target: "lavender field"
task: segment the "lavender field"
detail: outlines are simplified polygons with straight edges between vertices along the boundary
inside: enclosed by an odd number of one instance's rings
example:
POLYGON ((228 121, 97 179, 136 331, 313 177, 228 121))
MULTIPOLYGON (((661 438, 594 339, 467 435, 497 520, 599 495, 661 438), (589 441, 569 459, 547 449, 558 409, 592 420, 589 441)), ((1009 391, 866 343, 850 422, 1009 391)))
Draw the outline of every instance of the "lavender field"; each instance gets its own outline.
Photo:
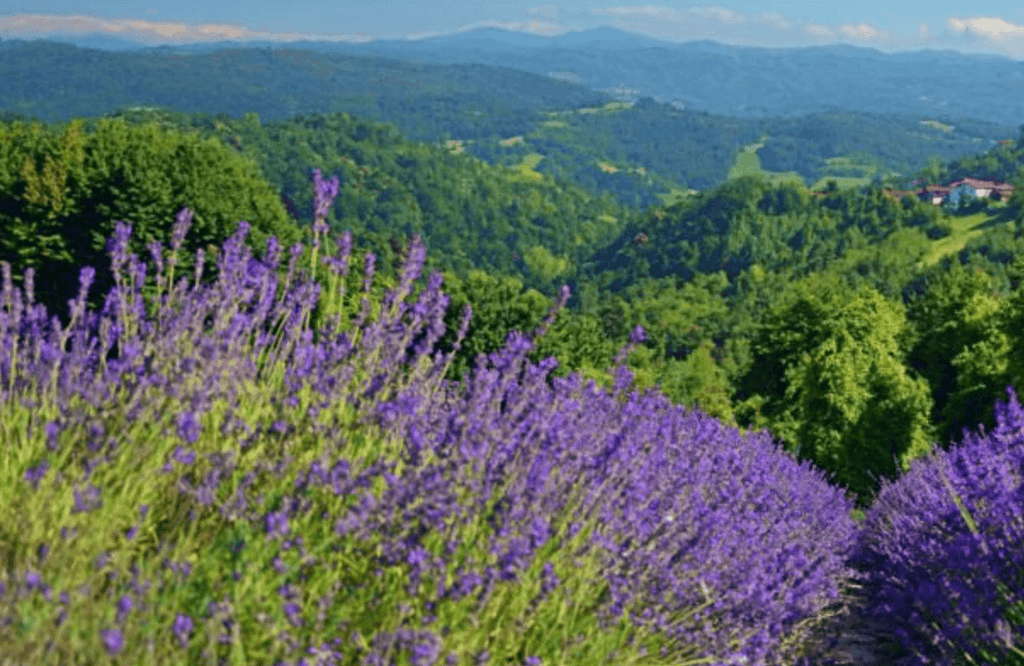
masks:
MULTIPOLYGON (((192 218, 185 208, 175 225, 167 266, 158 243, 151 246, 161 291, 150 317, 138 290, 146 267, 124 251, 131 227, 121 224, 108 246, 118 283, 99 314, 82 306, 94 271, 86 267, 68 331, 32 305, 32 273, 26 272, 26 295, 13 288, 7 263, 0 300, 0 560, 0 664, 178 665, 337 664, 790 665, 824 664, 825 630, 857 598, 888 628, 901 664, 1024 664, 1024 414, 1011 387, 997 410, 998 428, 916 462, 899 481, 887 483, 861 521, 847 492, 776 445, 768 432, 743 434, 697 411, 674 405, 656 391, 633 392, 624 347, 610 388, 577 376, 548 379, 554 358, 535 366, 524 359, 541 330, 510 336, 503 351, 484 357, 461 385, 442 380, 451 355, 432 354, 448 302, 437 272, 413 298, 426 250, 414 240, 398 286, 378 305, 343 292, 353 240, 348 233, 323 250, 336 279, 324 294, 296 271, 302 246, 291 247, 286 283, 276 280, 281 249, 271 237, 266 263, 242 251, 247 222, 222 250, 216 287, 190 288, 188 275, 174 284, 175 256, 192 218), (313 332, 307 322, 318 302, 331 314, 331 324, 313 332)), ((338 184, 315 171, 314 267, 338 184)), ((369 294, 376 259, 363 258, 364 293, 369 294)), ((465 309, 460 341, 473 314, 465 309)))

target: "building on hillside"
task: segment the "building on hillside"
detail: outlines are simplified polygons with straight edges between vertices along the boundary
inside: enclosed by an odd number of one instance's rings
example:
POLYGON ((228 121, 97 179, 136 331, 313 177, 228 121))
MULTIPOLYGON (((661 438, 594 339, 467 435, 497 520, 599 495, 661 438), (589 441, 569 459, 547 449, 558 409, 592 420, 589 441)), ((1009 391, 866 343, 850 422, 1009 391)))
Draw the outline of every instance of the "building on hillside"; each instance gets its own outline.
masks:
POLYGON ((918 198, 933 205, 941 205, 949 195, 952 188, 947 186, 933 185, 926 185, 916 194, 918 198))
POLYGON ((980 180, 972 178, 964 178, 964 179, 950 183, 949 187, 957 187, 962 185, 966 185, 972 188, 976 196, 981 197, 989 197, 994 190, 997 184, 992 181, 980 180))
POLYGON ((998 194, 1001 201, 1006 201, 1012 196, 1015 190, 1013 185, 1006 183, 997 183, 995 186, 994 191, 990 196, 998 194))
MULTIPOLYGON (((982 180, 971 178, 964 178, 945 186, 931 184, 922 186, 920 190, 903 191, 885 187, 882 192, 898 201, 909 196, 916 197, 935 206, 940 205, 950 200, 952 195, 955 205, 961 197, 973 195, 978 198, 993 197, 997 194, 1000 200, 1005 201, 1014 193, 1015 189, 1013 185, 1007 183, 982 180), (954 190, 958 193, 953 196, 954 190)), ((808 191, 809 196, 822 197, 827 196, 826 192, 808 191)))

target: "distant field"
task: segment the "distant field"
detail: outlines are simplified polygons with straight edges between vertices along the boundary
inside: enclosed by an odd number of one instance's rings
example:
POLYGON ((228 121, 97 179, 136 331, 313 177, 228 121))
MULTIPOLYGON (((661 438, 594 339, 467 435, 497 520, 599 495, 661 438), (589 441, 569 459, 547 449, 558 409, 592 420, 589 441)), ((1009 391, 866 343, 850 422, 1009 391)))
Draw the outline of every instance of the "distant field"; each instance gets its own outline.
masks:
MULTIPOLYGON (((870 183, 879 168, 878 164, 873 164, 862 155, 851 155, 847 156, 839 156, 826 159, 827 168, 846 175, 832 175, 828 173, 808 188, 813 191, 820 191, 825 188, 829 180, 835 180, 840 189, 856 188, 870 183), (847 175, 859 171, 861 175, 847 175)), ((770 137, 763 136, 758 143, 746 146, 737 155, 728 175, 729 179, 737 178, 746 175, 761 174, 774 184, 785 182, 794 182, 805 184, 803 177, 795 172, 772 172, 764 170, 757 155, 757 151, 770 141, 770 137)), ((900 175, 891 171, 889 175, 900 175)))
POLYGON ((870 184, 872 178, 868 177, 849 177, 827 176, 817 181, 810 189, 813 191, 821 191, 826 187, 829 180, 835 180, 839 189, 850 189, 870 184))
MULTIPOLYGON (((546 111, 542 112, 544 116, 554 119, 560 116, 566 116, 574 113, 587 114, 591 114, 601 112, 615 112, 631 108, 634 104, 627 102, 609 102, 601 107, 592 107, 575 109, 571 109, 563 111, 546 111)), ((548 122, 556 122, 554 121, 545 121, 548 122)))
POLYGON ((524 182, 536 182, 543 179, 543 174, 534 170, 535 168, 545 157, 538 153, 532 153, 525 156, 519 164, 511 168, 514 172, 513 180, 524 182))
POLYGON ((755 144, 746 148, 738 154, 728 174, 729 179, 739 178, 746 175, 761 174, 774 184, 782 182, 796 182, 804 185, 804 178, 795 172, 769 172, 762 169, 756 150, 763 144, 755 144))
POLYGON ((584 114, 588 113, 607 112, 611 112, 623 110, 632 107, 632 103, 624 102, 609 102, 602 107, 577 109, 575 112, 584 114))
POLYGON ((662 206, 666 208, 670 207, 675 204, 691 197, 699 192, 696 190, 691 190, 674 188, 669 193, 657 194, 662 200, 662 206))

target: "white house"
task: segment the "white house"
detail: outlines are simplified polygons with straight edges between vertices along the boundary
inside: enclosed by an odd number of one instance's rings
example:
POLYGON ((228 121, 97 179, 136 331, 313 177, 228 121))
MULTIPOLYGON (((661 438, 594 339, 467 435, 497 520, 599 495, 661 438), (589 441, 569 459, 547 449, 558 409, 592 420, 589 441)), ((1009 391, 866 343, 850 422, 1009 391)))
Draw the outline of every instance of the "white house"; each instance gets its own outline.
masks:
POLYGON ((949 187, 954 188, 960 185, 969 185, 974 191, 976 196, 981 197, 988 197, 995 190, 997 183, 990 181, 980 180, 972 178, 964 178, 963 180, 951 182, 949 187))

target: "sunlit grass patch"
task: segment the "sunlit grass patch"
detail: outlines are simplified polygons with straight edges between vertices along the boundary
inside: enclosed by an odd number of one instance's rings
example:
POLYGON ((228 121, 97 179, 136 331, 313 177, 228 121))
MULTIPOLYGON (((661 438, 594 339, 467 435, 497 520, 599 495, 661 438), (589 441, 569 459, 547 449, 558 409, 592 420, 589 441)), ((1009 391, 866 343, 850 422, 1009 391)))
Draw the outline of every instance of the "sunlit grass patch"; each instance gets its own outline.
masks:
POLYGON ((968 215, 944 215, 943 219, 953 231, 947 236, 933 240, 929 252, 917 266, 921 268, 936 264, 944 257, 961 251, 972 240, 985 234, 988 228, 994 223, 1009 223, 1010 221, 1003 218, 1001 207, 994 207, 989 210, 984 210, 968 215))

